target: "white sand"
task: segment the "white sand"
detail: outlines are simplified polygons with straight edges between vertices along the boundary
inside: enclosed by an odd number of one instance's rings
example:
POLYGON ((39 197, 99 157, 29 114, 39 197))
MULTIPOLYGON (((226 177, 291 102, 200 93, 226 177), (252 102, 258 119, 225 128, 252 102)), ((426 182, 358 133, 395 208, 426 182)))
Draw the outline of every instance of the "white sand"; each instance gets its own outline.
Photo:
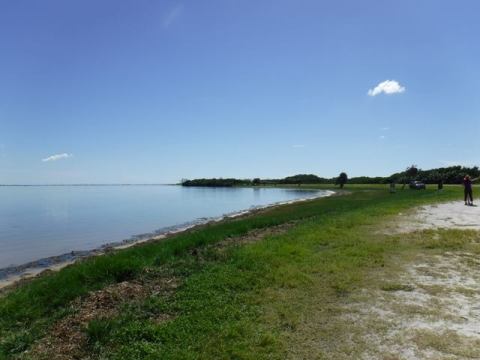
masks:
MULTIPOLYGON (((384 291, 380 289, 368 288, 356 295, 357 299, 353 304, 349 303, 346 309, 346 319, 354 323, 363 330, 363 343, 368 345, 361 359, 400 359, 404 360, 427 359, 480 359, 480 260, 477 254, 461 251, 434 255, 419 253, 414 261, 402 266, 403 270, 397 274, 384 280, 386 283, 403 284, 413 287, 410 291, 384 291)), ((457 201, 420 207, 409 213, 404 214, 400 213, 392 223, 387 225, 387 233, 402 233, 407 239, 410 232, 419 230, 440 229, 480 230, 480 207, 464 205, 463 201, 457 201)))
POLYGON ((394 226, 394 232, 411 232, 416 230, 420 230, 444 228, 448 228, 480 230, 480 207, 474 206, 467 206, 461 201, 457 201, 426 206, 421 207, 412 214, 399 214, 399 217, 394 226))
POLYGON ((370 288, 353 295, 355 302, 346 304, 345 319, 362 330, 363 342, 367 348, 361 359, 393 359, 404 360, 427 359, 435 360, 442 359, 480 359, 480 260, 470 254, 451 252, 436 256, 420 255, 413 263, 405 264, 404 271, 394 278, 387 278, 386 282, 411 285, 412 291, 384 291, 370 288))

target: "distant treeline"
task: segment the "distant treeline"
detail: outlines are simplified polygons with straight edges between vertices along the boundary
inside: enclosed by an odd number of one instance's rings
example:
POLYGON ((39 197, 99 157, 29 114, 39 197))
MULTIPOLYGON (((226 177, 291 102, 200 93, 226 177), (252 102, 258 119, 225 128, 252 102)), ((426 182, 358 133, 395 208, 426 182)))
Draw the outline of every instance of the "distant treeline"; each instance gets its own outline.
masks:
MULTIPOLYGON (((365 176, 355 177, 348 179, 348 183, 353 184, 387 184, 392 182, 401 183, 405 183, 412 180, 417 180, 422 181, 428 184, 433 184, 441 181, 445 184, 459 184, 463 181, 464 176, 468 174, 473 177, 480 177, 480 171, 478 167, 472 167, 453 166, 449 167, 439 168, 428 170, 423 170, 419 169, 414 176, 410 175, 407 170, 393 174, 387 177, 371 177, 365 176)), ((337 182, 337 177, 331 178, 326 178, 311 174, 299 174, 281 179, 262 179, 258 178, 252 179, 217 178, 207 179, 182 180, 181 184, 184 186, 199 186, 220 187, 270 185, 284 184, 288 185, 313 184, 333 184, 337 182)))
MULTIPOLYGON (((480 171, 477 166, 473 167, 452 166, 448 167, 439 168, 428 170, 423 170, 419 169, 418 172, 413 180, 419 180, 429 184, 437 183, 441 180, 446 184, 461 184, 463 179, 465 175, 469 175, 475 178, 480 176, 480 171)), ((387 182, 394 180, 397 182, 401 182, 405 179, 408 178, 407 171, 394 174, 387 178, 387 182)))
POLYGON ((193 186, 214 187, 225 187, 253 185, 251 180, 246 180, 230 178, 212 178, 210 179, 202 179, 186 180, 182 180, 181 185, 186 186, 193 186))

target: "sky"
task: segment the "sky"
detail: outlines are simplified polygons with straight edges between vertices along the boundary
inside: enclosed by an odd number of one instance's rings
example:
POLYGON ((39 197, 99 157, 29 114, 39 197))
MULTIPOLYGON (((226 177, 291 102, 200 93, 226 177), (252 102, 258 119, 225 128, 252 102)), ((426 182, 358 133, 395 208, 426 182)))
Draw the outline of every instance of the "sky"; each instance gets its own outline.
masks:
POLYGON ((331 178, 344 170, 350 176, 385 176, 414 164, 426 169, 457 164, 469 166, 480 164, 480 2, 476 0, 404 0, 400 1, 372 0, 264 0, 207 0, 203 1, 137 0, 17 0, 0 2, 0 184, 117 183, 169 183, 197 177, 277 178, 305 172, 331 178))

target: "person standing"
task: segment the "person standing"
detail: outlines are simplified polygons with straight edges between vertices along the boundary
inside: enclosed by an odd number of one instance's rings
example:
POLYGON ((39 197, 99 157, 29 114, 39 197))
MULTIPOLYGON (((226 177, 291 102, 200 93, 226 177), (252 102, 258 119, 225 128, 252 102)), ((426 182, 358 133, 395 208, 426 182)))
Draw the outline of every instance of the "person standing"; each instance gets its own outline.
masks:
POLYGON ((465 205, 468 205, 473 206, 473 196, 472 183, 475 181, 479 179, 480 178, 471 179, 469 175, 466 175, 463 180, 464 192, 464 197, 465 205))
POLYGON ((390 183, 390 193, 395 193, 396 191, 395 187, 395 183, 396 182, 392 181, 390 183))

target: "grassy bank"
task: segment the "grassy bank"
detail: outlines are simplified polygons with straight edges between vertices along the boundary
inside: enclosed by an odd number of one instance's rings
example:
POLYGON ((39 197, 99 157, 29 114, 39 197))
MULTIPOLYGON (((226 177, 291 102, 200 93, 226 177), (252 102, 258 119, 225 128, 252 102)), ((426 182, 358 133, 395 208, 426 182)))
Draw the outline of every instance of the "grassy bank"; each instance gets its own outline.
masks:
POLYGON ((49 355, 49 349, 41 351, 31 345, 47 337, 54 325, 79 311, 77 299, 116 283, 133 282, 147 290, 143 296, 120 302, 116 311, 92 318, 82 325, 84 343, 79 355, 94 358, 133 359, 203 359, 222 358, 255 359, 284 358, 290 347, 288 333, 294 331, 313 293, 318 301, 326 304, 341 301, 364 281, 366 272, 385 266, 385 254, 401 250, 404 246, 397 239, 372 236, 372 229, 396 214, 421 204, 460 198, 460 187, 447 187, 441 195, 433 191, 400 191, 392 195, 382 186, 355 187, 347 188, 352 194, 282 206, 245 218, 227 221, 173 237, 163 242, 151 243, 88 260, 31 282, 0 298, 0 358, 56 358, 49 355), (286 224, 290 225, 249 241, 235 242, 236 238, 244 238, 253 231, 278 228, 286 224), (166 289, 163 283, 175 283, 174 287, 166 289))

